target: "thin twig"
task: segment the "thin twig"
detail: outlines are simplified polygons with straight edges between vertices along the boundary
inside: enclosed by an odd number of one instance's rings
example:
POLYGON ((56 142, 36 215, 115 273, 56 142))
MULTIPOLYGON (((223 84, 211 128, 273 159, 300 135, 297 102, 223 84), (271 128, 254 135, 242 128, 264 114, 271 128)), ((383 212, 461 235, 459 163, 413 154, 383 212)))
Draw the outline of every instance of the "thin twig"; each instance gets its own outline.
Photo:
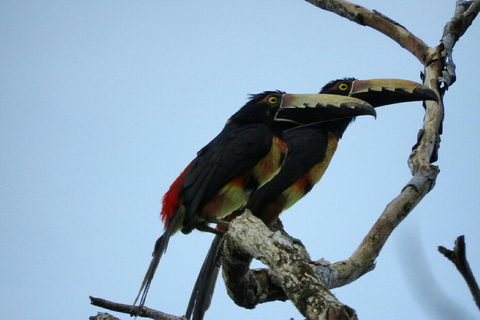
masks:
POLYGON ((458 270, 465 280, 471 292, 475 302, 478 308, 480 309, 480 289, 478 285, 472 272, 466 257, 466 251, 464 237, 462 234, 455 242, 455 246, 453 251, 449 250, 442 246, 438 246, 438 251, 441 253, 455 265, 458 270))
MULTIPOLYGON (((122 304, 110 301, 103 299, 90 296, 91 304, 99 307, 118 312, 123 313, 130 314, 130 315, 135 313, 137 307, 130 305, 122 304)), ((167 314, 156 310, 145 307, 143 307, 139 316, 156 320, 185 320, 185 318, 167 314)))
POLYGON ((442 90, 445 90, 455 82, 456 78, 455 69, 455 65, 452 58, 452 51, 455 44, 458 40, 466 31, 480 11, 480 0, 473 1, 457 1, 454 15, 450 21, 445 25, 443 35, 441 41, 444 47, 441 54, 445 62, 445 66, 440 79, 442 86, 442 90))

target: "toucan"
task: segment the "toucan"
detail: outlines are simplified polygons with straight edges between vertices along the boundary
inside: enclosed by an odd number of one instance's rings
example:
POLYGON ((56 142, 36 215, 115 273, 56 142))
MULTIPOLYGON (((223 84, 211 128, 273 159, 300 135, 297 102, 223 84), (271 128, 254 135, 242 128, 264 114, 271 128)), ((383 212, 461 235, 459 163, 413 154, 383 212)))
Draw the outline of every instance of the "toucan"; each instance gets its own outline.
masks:
POLYGON ((282 137, 284 131, 302 125, 323 121, 363 115, 376 115, 374 108, 363 100, 335 95, 315 94, 289 94, 279 91, 268 91, 258 94, 252 95, 247 103, 229 118, 222 131, 209 143, 198 152, 196 158, 190 163, 173 183, 163 197, 160 215, 165 227, 164 233, 155 243, 153 256, 134 304, 139 300, 139 306, 134 315, 139 315, 144 304, 153 277, 160 260, 167 247, 170 237, 179 231, 187 235, 194 229, 205 231, 215 231, 208 224, 233 212, 246 204, 252 193, 272 179, 279 171, 285 160, 288 149, 282 137))
MULTIPOLYGON (((283 138, 288 148, 288 152, 283 166, 277 175, 251 195, 246 205, 230 215, 228 220, 248 209, 268 226, 272 226, 278 219, 280 213, 289 208, 307 194, 321 178, 326 170, 336 150, 338 142, 350 123, 354 120, 355 115, 293 128, 284 132, 283 138)), ((329 82, 321 89, 320 94, 330 94, 353 97, 364 100, 374 107, 403 102, 426 100, 439 101, 434 91, 425 86, 411 81, 392 79, 358 80, 354 78, 345 78, 329 82)), ((209 306, 219 268, 218 264, 219 248, 221 236, 217 235, 213 241, 195 284, 186 313, 187 319, 202 319, 209 306)))

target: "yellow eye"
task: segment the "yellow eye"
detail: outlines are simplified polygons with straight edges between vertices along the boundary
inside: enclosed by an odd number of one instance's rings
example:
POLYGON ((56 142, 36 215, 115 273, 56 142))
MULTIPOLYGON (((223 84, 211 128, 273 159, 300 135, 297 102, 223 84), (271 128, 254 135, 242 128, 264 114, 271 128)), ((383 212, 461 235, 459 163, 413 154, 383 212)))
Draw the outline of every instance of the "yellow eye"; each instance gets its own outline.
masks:
POLYGON ((343 83, 339 85, 339 89, 343 91, 346 90, 347 90, 348 86, 347 84, 343 83))
POLYGON ((278 98, 274 96, 273 96, 269 98, 268 101, 270 104, 276 104, 278 102, 278 98))

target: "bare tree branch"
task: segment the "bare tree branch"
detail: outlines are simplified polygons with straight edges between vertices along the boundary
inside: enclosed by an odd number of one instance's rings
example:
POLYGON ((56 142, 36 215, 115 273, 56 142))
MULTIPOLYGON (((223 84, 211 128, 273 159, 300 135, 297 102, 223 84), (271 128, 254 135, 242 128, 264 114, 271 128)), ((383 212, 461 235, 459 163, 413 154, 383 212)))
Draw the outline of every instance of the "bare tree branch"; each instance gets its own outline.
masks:
MULTIPOLYGON (((137 307, 131 305, 127 305, 113 302, 99 298, 97 298, 90 296, 91 304, 99 307, 118 312, 123 313, 130 314, 134 314, 137 307)), ((146 307, 144 307, 139 315, 140 317, 144 317, 156 320, 185 320, 185 317, 179 317, 160 312, 146 307)))
POLYGON ((444 29, 443 38, 450 35, 455 43, 466 31, 476 17, 480 11, 480 0, 475 0, 473 1, 457 1, 454 15, 450 21, 446 25, 444 29))
POLYGON ((100 312, 95 316, 93 316, 88 319, 91 320, 121 320, 107 313, 100 313, 100 312))
POLYGON ((242 254, 241 251, 235 251, 233 245, 228 248, 222 247, 223 256, 222 263, 222 268, 223 278, 229 295, 236 304, 247 309, 252 309, 259 304, 274 301, 286 301, 288 298, 282 288, 274 283, 269 269, 262 269, 250 270, 249 268, 253 258, 247 254, 242 254))
POLYGON ((406 187, 397 198, 394 199, 387 207, 354 253, 348 260, 335 263, 331 266, 335 271, 335 277, 331 277, 331 282, 328 287, 333 288, 343 286, 356 280, 361 276, 374 268, 374 263, 385 243, 393 231, 413 209, 423 197, 431 189, 432 180, 428 180, 419 190, 413 187, 406 187))
MULTIPOLYGON (((240 234, 232 236, 233 240, 243 239, 240 243, 229 244, 230 248, 225 245, 223 252, 222 263, 224 279, 230 296, 238 304, 244 307, 252 308, 257 304, 275 300, 284 300, 284 296, 278 291, 278 286, 284 287, 275 280, 271 273, 276 271, 263 269, 257 270, 248 270, 252 258, 242 250, 252 247, 259 251, 252 256, 269 266, 273 263, 262 260, 272 255, 272 259, 278 259, 279 255, 276 251, 281 251, 283 247, 274 247, 275 243, 266 240, 273 237, 274 232, 263 229, 263 233, 257 231, 258 226, 253 224, 254 219, 250 217, 245 218, 242 216, 236 219, 246 219, 251 223, 239 232, 235 229, 229 231, 226 235, 236 232, 240 234), (258 258, 261 252, 262 246, 268 247, 269 255, 264 255, 258 258), (258 245, 257 242, 263 242, 263 246, 258 245), (252 239, 254 243, 244 239, 252 239), (239 278, 244 280, 239 282, 239 278), (244 301, 248 301, 247 305, 244 301)), ((426 184, 423 190, 417 191, 414 187, 405 188, 399 196, 389 204, 356 251, 349 259, 332 264, 322 259, 313 263, 309 261, 309 265, 314 271, 318 280, 323 287, 330 289, 343 286, 354 281, 374 268, 374 263, 387 239, 393 231, 415 206, 424 194, 430 190, 430 185, 426 184)), ((300 243, 296 242, 296 249, 304 252, 304 260, 307 261, 308 254, 300 243)), ((285 234, 282 234, 282 240, 277 240, 277 243, 295 242, 285 234)), ((276 237, 281 237, 277 230, 276 237)), ((290 260, 296 260, 292 256, 290 260)))
POLYGON ((476 0, 474 1, 457 1, 454 16, 445 26, 441 42, 444 46, 441 55, 445 62, 445 67, 440 80, 444 85, 446 89, 456 81, 455 66, 452 59, 452 51, 455 44, 458 40, 466 31, 480 11, 480 0, 476 0))
POLYGON ((464 237, 462 234, 455 242, 455 246, 453 251, 449 250, 442 246, 438 246, 438 251, 441 253, 455 265, 457 269, 464 278, 471 292, 475 302, 478 308, 480 309, 480 289, 478 285, 472 272, 466 257, 466 253, 464 237))
MULTIPOLYGON (((288 297, 301 313, 308 319, 357 319, 355 311, 349 307, 341 303, 322 285, 310 265, 311 259, 303 246, 279 231, 273 232, 259 219, 254 216, 248 210, 240 217, 235 219, 231 224, 228 231, 224 236, 223 250, 224 256, 222 264, 229 270, 228 264, 233 261, 234 265, 242 260, 247 261, 246 256, 251 256, 267 265, 270 269, 270 277, 274 285, 281 287, 288 297)), ((239 276, 242 278, 253 276, 248 271, 239 276)), ((251 287, 255 289, 258 282, 250 281, 251 287)), ((253 294, 257 295, 256 290, 251 290, 253 294)), ((264 294, 262 289, 259 296, 264 294)), ((255 300, 262 300, 261 296, 255 300)))
POLYGON ((415 36, 404 27, 391 19, 376 11, 371 11, 361 6, 342 0, 305 0, 308 2, 322 9, 333 12, 341 16, 357 23, 363 26, 368 26, 378 31, 391 38, 401 46, 410 52, 425 66, 427 59, 426 55, 428 47, 423 41, 415 36))

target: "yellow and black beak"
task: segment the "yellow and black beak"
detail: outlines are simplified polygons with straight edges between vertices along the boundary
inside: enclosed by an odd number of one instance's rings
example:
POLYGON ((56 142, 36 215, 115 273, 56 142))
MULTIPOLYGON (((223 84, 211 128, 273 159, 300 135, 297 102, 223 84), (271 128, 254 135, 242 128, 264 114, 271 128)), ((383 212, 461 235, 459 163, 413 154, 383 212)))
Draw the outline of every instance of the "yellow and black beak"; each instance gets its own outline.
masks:
POLYGON ((356 98, 338 95, 328 94, 283 94, 281 104, 274 118, 274 121, 284 121, 299 125, 335 120, 345 118, 349 118, 364 115, 371 115, 376 117, 376 112, 372 105, 362 100, 356 98))
MULTIPOLYGON (((364 100, 369 103, 374 107, 384 106, 385 105, 404 102, 428 100, 433 100, 438 102, 438 97, 434 91, 423 85, 411 81, 395 79, 374 79, 372 80, 353 80, 349 86, 350 91, 348 96, 364 100)), ((331 93, 328 89, 325 93, 331 93)))

